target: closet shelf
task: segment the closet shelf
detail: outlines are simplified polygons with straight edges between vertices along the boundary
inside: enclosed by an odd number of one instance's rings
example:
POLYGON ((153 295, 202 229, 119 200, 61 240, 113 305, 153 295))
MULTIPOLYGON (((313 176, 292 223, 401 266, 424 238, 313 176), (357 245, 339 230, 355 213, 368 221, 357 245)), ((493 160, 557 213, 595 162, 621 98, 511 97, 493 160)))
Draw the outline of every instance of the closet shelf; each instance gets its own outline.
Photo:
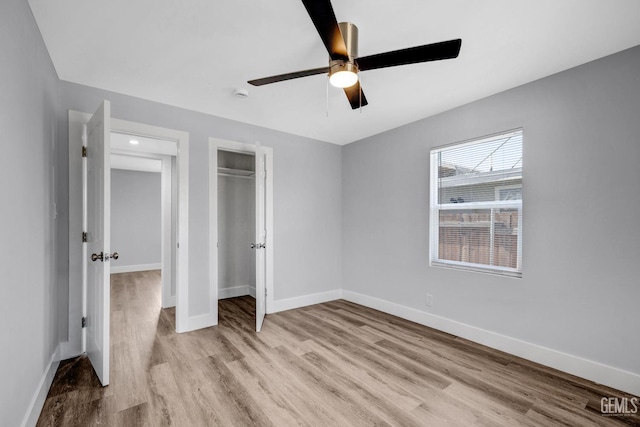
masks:
POLYGON ((250 177, 255 175, 255 171, 246 170, 234 169, 230 168, 218 167, 218 174, 220 175, 227 176, 250 177))

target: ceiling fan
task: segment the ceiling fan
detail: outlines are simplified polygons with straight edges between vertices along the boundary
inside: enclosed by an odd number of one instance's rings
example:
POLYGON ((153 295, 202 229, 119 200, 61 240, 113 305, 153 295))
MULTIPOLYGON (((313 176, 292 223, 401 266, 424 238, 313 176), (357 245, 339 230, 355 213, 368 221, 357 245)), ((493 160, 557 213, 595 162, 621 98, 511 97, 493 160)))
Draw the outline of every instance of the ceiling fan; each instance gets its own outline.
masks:
POLYGON ((250 85, 259 86, 319 74, 328 73, 330 83, 334 86, 343 88, 352 108, 356 109, 368 104, 360 85, 358 75, 360 71, 424 62, 456 58, 460 51, 462 40, 458 39, 392 51, 358 58, 358 29, 354 24, 347 22, 337 22, 330 0, 302 0, 329 54, 329 66, 305 70, 247 81, 250 85))

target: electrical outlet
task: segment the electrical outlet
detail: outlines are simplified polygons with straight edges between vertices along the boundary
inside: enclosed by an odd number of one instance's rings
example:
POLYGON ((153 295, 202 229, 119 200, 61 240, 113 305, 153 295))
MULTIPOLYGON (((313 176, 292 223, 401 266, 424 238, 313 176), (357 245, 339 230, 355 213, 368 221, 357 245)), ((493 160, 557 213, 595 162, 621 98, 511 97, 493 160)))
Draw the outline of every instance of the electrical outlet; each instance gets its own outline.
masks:
POLYGON ((433 295, 429 294, 426 294, 426 302, 425 300, 426 306, 431 307, 433 306, 433 295))

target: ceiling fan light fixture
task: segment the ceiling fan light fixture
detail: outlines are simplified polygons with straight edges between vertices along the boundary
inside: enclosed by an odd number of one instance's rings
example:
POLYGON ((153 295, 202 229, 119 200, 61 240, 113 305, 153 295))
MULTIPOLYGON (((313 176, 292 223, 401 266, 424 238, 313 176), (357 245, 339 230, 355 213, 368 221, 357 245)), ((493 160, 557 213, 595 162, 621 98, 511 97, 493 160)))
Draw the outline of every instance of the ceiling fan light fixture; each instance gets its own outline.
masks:
POLYGON ((334 87, 341 88, 351 87, 358 82, 358 69, 356 65, 350 62, 332 61, 332 64, 330 65, 329 80, 334 87))
POLYGON ((330 83, 335 87, 340 88, 344 88, 352 86, 359 80, 357 74, 351 71, 338 71, 340 72, 333 73, 330 77, 330 83))

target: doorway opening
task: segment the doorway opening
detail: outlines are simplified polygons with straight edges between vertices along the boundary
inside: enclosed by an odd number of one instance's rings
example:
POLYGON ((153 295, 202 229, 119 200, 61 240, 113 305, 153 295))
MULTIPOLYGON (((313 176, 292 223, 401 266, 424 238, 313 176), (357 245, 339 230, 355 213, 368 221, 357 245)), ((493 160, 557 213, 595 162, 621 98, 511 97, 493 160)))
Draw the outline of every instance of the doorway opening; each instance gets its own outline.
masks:
POLYGON ((217 154, 217 170, 218 180, 217 191, 218 266, 218 300, 245 296, 249 296, 253 299, 245 298, 248 307, 255 312, 256 284, 256 260, 255 225, 256 217, 255 194, 256 190, 255 161, 255 153, 242 153, 218 149, 217 154))
POLYGON ((273 308, 273 153, 271 147, 262 147, 258 142, 254 145, 214 139, 210 137, 210 178, 209 182, 210 196, 210 293, 214 312, 217 320, 218 316, 218 299, 241 297, 250 305, 255 301, 255 328, 257 332, 261 331, 265 315, 273 308))
MULTIPOLYGON (((161 269, 161 308, 176 307, 177 268, 178 214, 176 155, 163 154, 153 146, 166 144, 166 141, 112 131, 111 135, 112 217, 112 235, 111 248, 119 252, 120 258, 111 262, 111 273, 131 272, 161 269), (144 152, 137 149, 142 143, 144 152)), ((166 153, 170 150, 162 150, 166 153)))
MULTIPOLYGON (((156 325, 173 325, 175 331, 175 310, 163 307, 165 292, 162 291, 163 283, 171 279, 172 263, 166 268, 162 263, 163 246, 162 237, 166 219, 162 213, 162 160, 111 153, 111 228, 111 248, 119 254, 110 260, 110 355, 115 362, 114 367, 120 361, 135 356, 122 355, 123 351, 131 351, 131 348, 122 348, 123 344, 137 335, 141 338, 142 324, 149 323, 156 325)), ((117 374, 113 369, 110 376, 116 381, 117 374)), ((144 350, 136 346, 138 351, 144 350)), ((171 241, 168 245, 170 251, 171 241)), ((112 135, 112 140, 117 136, 112 135)))

